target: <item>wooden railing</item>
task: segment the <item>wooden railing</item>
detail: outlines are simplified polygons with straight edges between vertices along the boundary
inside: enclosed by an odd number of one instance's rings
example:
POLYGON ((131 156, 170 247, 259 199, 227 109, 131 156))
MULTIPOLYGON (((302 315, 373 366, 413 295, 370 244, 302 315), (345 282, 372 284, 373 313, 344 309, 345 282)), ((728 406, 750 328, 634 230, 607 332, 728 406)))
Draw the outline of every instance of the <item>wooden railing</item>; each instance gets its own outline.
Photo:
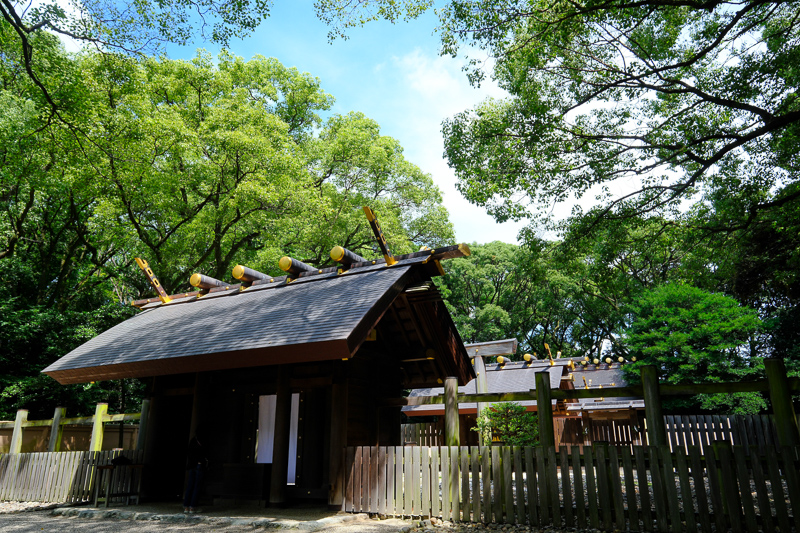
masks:
POLYGON ((543 448, 497 447, 350 447, 345 450, 345 511, 400 516, 433 516, 455 521, 490 523, 527 524, 533 527, 568 527, 647 531, 776 531, 800 531, 794 505, 800 509, 800 482, 798 478, 799 447, 766 448, 764 455, 759 455, 757 446, 750 449, 718 442, 705 455, 694 445, 670 451, 669 446, 612 446, 543 448))
POLYGON ((79 503, 93 499, 98 467, 111 464, 112 460, 120 454, 126 456, 133 463, 142 463, 142 451, 110 451, 100 452, 83 451, 79 452, 53 452, 10 454, 0 455, 0 501, 26 501, 79 503))

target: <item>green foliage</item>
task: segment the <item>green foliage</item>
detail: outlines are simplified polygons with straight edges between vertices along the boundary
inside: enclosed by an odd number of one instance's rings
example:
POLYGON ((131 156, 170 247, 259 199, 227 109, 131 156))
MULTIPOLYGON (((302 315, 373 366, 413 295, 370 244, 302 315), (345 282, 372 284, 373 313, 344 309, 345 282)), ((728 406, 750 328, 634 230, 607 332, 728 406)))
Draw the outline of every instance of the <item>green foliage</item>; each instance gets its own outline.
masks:
POLYGON ((536 415, 527 411, 523 406, 514 402, 505 402, 503 403, 493 404, 483 410, 477 420, 477 426, 471 429, 479 433, 482 442, 489 443, 495 438, 507 446, 534 446, 539 443, 538 432, 538 419, 536 415))
MULTIPOLYGON (((753 310, 741 307, 733 298, 677 283, 670 283, 647 291, 629 307, 631 323, 624 336, 622 343, 628 355, 637 357, 637 361, 623 368, 629 381, 635 381, 641 366, 646 364, 658 366, 663 383, 704 383, 734 381, 755 377, 763 367, 762 361, 747 351, 747 343, 760 327, 760 321, 753 310)), ((691 401, 675 404, 684 407, 697 404, 704 409, 754 413, 766 408, 766 403, 756 394, 748 393, 733 395, 704 395, 691 401)))
POLYGON ((286 254, 320 267, 332 264, 328 251, 339 244, 369 258, 379 255, 361 206, 373 206, 394 253, 453 243, 453 228, 431 177, 405 159, 399 142, 380 133, 379 125, 361 113, 323 116, 334 102, 313 76, 260 56, 247 61, 223 52, 217 60, 202 52, 192 61, 128 57, 107 52, 70 56, 47 33, 38 33, 33 67, 57 87, 48 96, 60 99, 57 112, 19 65, 19 37, 7 22, 0 23, 0 152, 0 366, 1 418, 24 406, 47 418, 56 404, 86 415, 96 400, 126 397, 130 406, 140 392, 140 384, 100 383, 84 387, 61 387, 39 373, 42 367, 131 314, 130 300, 152 296, 152 290, 134 262, 134 257, 146 258, 169 293, 189 290, 188 279, 195 270, 226 280, 237 263, 278 275, 277 259, 286 254))

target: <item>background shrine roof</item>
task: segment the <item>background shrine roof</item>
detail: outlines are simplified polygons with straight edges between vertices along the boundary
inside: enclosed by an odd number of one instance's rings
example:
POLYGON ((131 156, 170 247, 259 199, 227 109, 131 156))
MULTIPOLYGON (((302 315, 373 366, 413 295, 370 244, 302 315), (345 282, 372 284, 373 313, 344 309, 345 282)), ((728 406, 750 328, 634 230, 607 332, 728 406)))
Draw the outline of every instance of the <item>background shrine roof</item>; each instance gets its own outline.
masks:
MULTIPOLYGON (((531 365, 520 362, 503 365, 487 365, 486 373, 488 393, 521 392, 527 392, 535 390, 535 372, 544 371, 549 372, 551 389, 558 389, 561 385, 561 377, 564 371, 564 365, 549 366, 549 362, 541 361, 534 361, 531 365)), ((428 404, 413 406, 403 406, 402 411, 410 416, 416 416, 440 414, 445 410, 443 404, 428 404)), ((423 396, 436 396, 444 394, 444 387, 412 389, 409 394, 410 397, 423 396)), ((458 387, 458 394, 477 394, 477 380, 474 379, 465 385, 458 387)), ((477 409, 477 403, 459 403, 459 411, 472 412, 477 409)), ((527 400, 514 402, 524 406, 536 406, 536 400, 527 400)))
POLYGON ((195 296, 152 307, 99 335, 61 358, 43 371, 63 384, 102 380, 275 364, 279 362, 292 362, 347 358, 355 352, 380 316, 412 279, 411 270, 425 258, 411 258, 389 267, 379 264, 350 270, 344 274, 321 275, 285 282, 255 286, 241 291, 237 288, 200 297, 195 296))

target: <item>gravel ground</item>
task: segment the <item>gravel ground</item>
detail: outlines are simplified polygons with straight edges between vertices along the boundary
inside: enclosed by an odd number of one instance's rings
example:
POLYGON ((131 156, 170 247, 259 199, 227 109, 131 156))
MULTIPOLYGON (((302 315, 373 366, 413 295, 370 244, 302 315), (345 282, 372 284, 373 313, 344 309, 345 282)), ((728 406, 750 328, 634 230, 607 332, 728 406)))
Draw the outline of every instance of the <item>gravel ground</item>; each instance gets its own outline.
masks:
MULTIPOLYGON (((428 533, 524 533, 539 530, 527 526, 459 524, 434 519, 430 520, 369 519, 364 515, 336 515, 321 518, 325 513, 309 509, 275 511, 271 514, 283 515, 279 518, 257 519, 264 514, 263 509, 252 508, 236 509, 236 517, 217 508, 211 513, 186 516, 172 509, 174 505, 161 505, 102 508, 80 507, 32 502, 0 502, 0 530, 4 533, 26 533, 54 531, 69 533, 117 533, 121 530, 143 533, 193 531, 200 532, 222 531, 227 532, 250 532, 277 527, 328 533, 428 533), (326 520, 331 520, 330 525, 322 525, 326 520), (267 520, 280 521, 269 524, 267 520)), ((548 533, 558 533, 555 529, 547 528, 548 533)))

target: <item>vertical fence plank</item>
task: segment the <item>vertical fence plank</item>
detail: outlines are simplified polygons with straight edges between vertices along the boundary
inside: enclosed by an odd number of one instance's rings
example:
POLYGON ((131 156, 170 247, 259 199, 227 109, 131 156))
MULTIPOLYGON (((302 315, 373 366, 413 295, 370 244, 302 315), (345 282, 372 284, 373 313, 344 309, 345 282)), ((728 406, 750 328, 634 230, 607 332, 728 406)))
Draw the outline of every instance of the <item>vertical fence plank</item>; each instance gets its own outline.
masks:
POLYGON ((538 500, 537 479, 534 458, 534 449, 530 447, 524 447, 527 492, 528 514, 529 526, 536 527, 540 525, 538 509, 538 500))
POLYGON ((441 499, 442 503, 441 508, 441 517, 448 521, 451 513, 450 496, 450 468, 449 447, 445 446, 440 447, 441 455, 441 483, 442 487, 441 492, 441 499))
POLYGON ((386 447, 382 446, 378 448, 378 454, 377 465, 378 469, 377 474, 377 511, 379 515, 385 516, 387 513, 386 496, 387 498, 386 476, 387 462, 387 451, 386 447))
POLYGON ((659 457, 659 447, 655 446, 648 446, 648 454, 650 462, 650 472, 653 490, 653 500, 655 511, 658 531, 667 531, 668 527, 668 512, 666 496, 665 497, 661 473, 659 457))
POLYGON ((427 446, 422 446, 420 451, 421 463, 421 486, 422 490, 421 499, 421 516, 432 516, 431 491, 431 479, 430 456, 430 448, 427 446))
MULTIPOLYGON (((664 467, 662 473, 662 482, 665 490, 671 529, 675 533, 681 533, 682 527, 678 494, 678 483, 676 483, 672 454, 667 446, 660 446, 659 449, 663 458, 663 463, 664 467)), ((682 448, 676 448, 674 453, 682 450, 682 448)))
POLYGON ((597 476, 596 480, 603 526, 607 530, 611 530, 612 524, 611 489, 609 479, 607 448, 603 445, 594 446, 596 456, 597 476))
POLYGON ((583 447, 584 455, 587 491, 587 495, 589 512, 589 519, 591 527, 596 529, 600 527, 600 524, 598 512, 596 480, 594 466, 593 451, 590 446, 583 447))
POLYGON ((435 446, 430 448, 431 454, 431 503, 432 507, 431 512, 431 516, 441 516, 440 491, 441 468, 440 465, 440 446, 435 446))
POLYGON ((572 446, 571 450, 572 468, 574 478, 576 517, 577 527, 580 529, 585 529, 587 524, 586 519, 585 498, 582 469, 581 465, 580 446, 572 446))
POLYGON ((749 471, 747 464, 747 456, 743 446, 733 446, 733 453, 734 459, 736 466, 736 471, 741 493, 741 504, 745 519, 746 531, 757 531, 758 527, 755 512, 755 507, 752 494, 749 471))
POLYGON ((370 453, 369 468, 369 504, 370 512, 374 513, 378 513, 378 476, 379 478, 378 469, 378 446, 373 446, 369 448, 370 453))
POLYGON ((762 464, 762 457, 759 453, 758 445, 751 445, 750 452, 751 466, 753 473, 753 477, 761 520, 765 531, 774 531, 775 527, 773 519, 773 515, 770 506, 770 496, 767 490, 766 481, 762 464))
POLYGON ((707 446, 705 455, 709 486, 715 522, 718 531, 727 531, 727 521, 722 496, 722 491, 717 463, 717 459, 711 446, 707 446))
POLYGON ((772 447, 766 447, 765 454, 771 484, 772 494, 772 501, 774 502, 778 523, 781 531, 791 531, 786 502, 786 497, 783 491, 779 470, 776 450, 772 447))
POLYGON ((466 522, 470 521, 471 517, 471 500, 473 504, 475 499, 470 497, 471 487, 470 488, 469 447, 461 447, 460 450, 461 487, 461 502, 462 520, 466 522))
POLYGON ((450 446, 450 482, 451 504, 451 520, 455 522, 459 520, 460 513, 459 490, 460 483, 459 476, 459 448, 456 446, 450 446))
POLYGON ((697 529, 697 524, 694 509, 694 497, 691 490, 687 457, 685 450, 682 448, 675 452, 675 461, 680 487, 681 500, 683 504, 686 528, 688 533, 696 533, 697 529))
POLYGON ((546 471, 548 478, 547 488, 548 490, 548 500, 550 504, 552 515, 552 522, 555 527, 561 527, 562 520, 561 503, 559 496, 559 490, 558 477, 555 447, 551 446, 546 449, 546 471))
POLYGON ((513 494, 512 472, 511 447, 507 446, 502 446, 501 451, 503 466, 502 472, 503 474, 503 504, 505 516, 504 521, 509 524, 514 524, 516 520, 513 505, 514 505, 513 494))
POLYGON ((524 474, 524 464, 522 458, 522 449, 516 445, 513 449, 514 474, 515 486, 515 494, 516 522, 519 524, 524 524, 526 520, 525 501, 524 474))
POLYGON ((411 512, 413 516, 422 516, 423 514, 421 510, 421 450, 419 446, 412 446, 411 476, 412 506, 411 512))
POLYGON ((639 517, 637 507, 637 494, 636 483, 634 479, 634 474, 631 448, 627 446, 621 447, 624 480, 625 488, 625 501, 627 504, 627 513, 629 521, 629 529, 635 531, 639 531, 639 517))
POLYGON ((796 463, 797 452, 800 452, 800 447, 795 447, 781 446, 781 452, 782 470, 786 480, 790 503, 789 508, 792 509, 793 520, 796 531, 800 532, 800 480, 798 480, 798 471, 796 463))
POLYGON ((742 532, 741 505, 734 468, 735 466, 729 442, 719 442, 715 447, 719 457, 720 464, 721 484, 723 491, 723 498, 728 510, 727 514, 731 524, 731 528, 734 533, 738 533, 742 532))
POLYGON ((704 470, 700 453, 700 448, 697 446, 690 446, 688 450, 691 467, 691 472, 695 490, 694 495, 697 506, 698 518, 700 525, 700 530, 705 532, 711 530, 708 501, 706 495, 706 488, 704 480, 704 470))
POLYGON ((502 468, 500 448, 492 445, 491 449, 492 459, 491 457, 492 466, 492 492, 494 521, 497 523, 503 523, 502 476, 502 468))
POLYGON ((624 507, 624 502, 622 488, 622 481, 620 477, 620 469, 618 449, 615 445, 608 448, 609 456, 609 471, 611 478, 611 484, 614 515, 614 522, 619 530, 626 530, 626 519, 624 507))
POLYGON ((371 448, 368 446, 362 446, 362 456, 361 495, 362 493, 361 504, 362 512, 371 512, 371 482, 371 448))
POLYGON ((480 448, 481 452, 481 475, 483 499, 482 503, 483 511, 483 523, 487 524, 492 522, 491 474, 492 470, 491 465, 491 448, 483 446, 480 448))
POLYGON ((472 519, 474 523, 482 523, 482 502, 481 479, 480 458, 480 448, 477 446, 471 446, 470 451, 471 478, 472 488, 472 519))
POLYGON ((397 516, 397 505, 394 492, 394 475, 397 459, 394 446, 386 446, 386 514, 388 515, 397 516))
POLYGON ((413 470, 412 447, 407 446, 403 448, 403 515, 407 517, 412 516, 413 510, 413 493, 414 489, 413 484, 413 470))
POLYGON ((566 446, 561 446, 559 451, 560 467, 562 486, 562 491, 564 506, 564 519, 567 527, 574 527, 574 517, 572 501, 572 485, 570 481, 570 472, 568 456, 568 452, 566 446))

